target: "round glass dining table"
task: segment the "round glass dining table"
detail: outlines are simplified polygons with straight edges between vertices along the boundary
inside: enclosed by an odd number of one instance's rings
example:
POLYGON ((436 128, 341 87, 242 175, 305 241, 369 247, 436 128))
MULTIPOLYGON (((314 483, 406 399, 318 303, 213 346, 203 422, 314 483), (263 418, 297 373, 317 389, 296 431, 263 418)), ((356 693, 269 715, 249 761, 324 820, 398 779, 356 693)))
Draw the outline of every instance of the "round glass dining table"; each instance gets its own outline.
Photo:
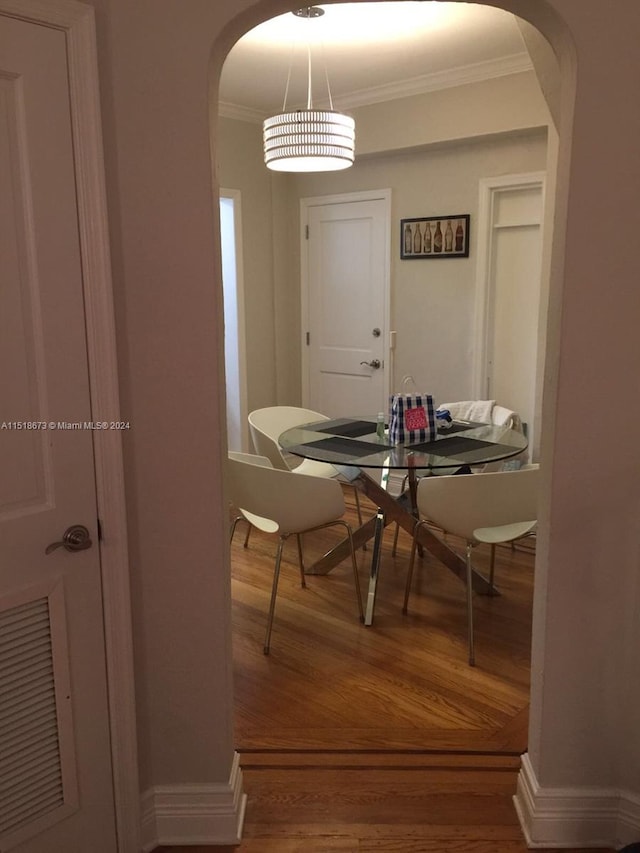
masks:
POLYGON ((519 454, 527 448, 527 440, 523 433, 506 426, 454 420, 448 429, 439 429, 436 438, 425 442, 415 441, 395 445, 390 443, 386 433, 384 440, 376 436, 376 418, 367 416, 318 421, 290 428, 280 435, 279 442, 284 450, 298 456, 337 465, 371 468, 405 469, 409 472, 421 469, 437 469, 479 465, 504 460, 519 454))
MULTIPOLYGON (((288 429, 279 436, 279 443, 284 451, 298 456, 332 464, 356 484, 378 507, 377 514, 354 532, 354 543, 358 548, 372 537, 374 542, 364 624, 372 625, 384 526, 394 520, 412 536, 417 515, 416 492, 418 475, 470 472, 472 467, 505 460, 520 454, 528 447, 525 434, 506 426, 454 420, 447 428, 438 430, 437 436, 427 441, 414 441, 394 445, 388 441, 388 431, 383 438, 376 435, 376 418, 364 416, 317 421, 288 429), (389 469, 405 469, 409 489, 398 497, 391 496, 387 489, 389 469), (373 476, 370 469, 383 469, 380 476, 373 476)), ((443 541, 439 539, 425 526, 420 526, 416 531, 419 547, 427 549, 460 578, 465 579, 465 562, 443 541)), ((325 574, 347 555, 347 543, 343 542, 306 570, 311 574, 325 574)), ((494 592, 484 577, 474 570, 472 576, 474 590, 483 593, 494 592)))

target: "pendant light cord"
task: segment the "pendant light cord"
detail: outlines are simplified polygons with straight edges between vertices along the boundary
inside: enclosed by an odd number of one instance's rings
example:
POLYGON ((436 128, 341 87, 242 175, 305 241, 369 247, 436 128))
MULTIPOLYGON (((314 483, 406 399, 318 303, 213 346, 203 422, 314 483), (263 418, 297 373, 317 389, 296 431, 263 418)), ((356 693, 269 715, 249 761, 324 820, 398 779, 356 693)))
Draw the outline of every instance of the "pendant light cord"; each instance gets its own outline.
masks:
POLYGON ((287 79, 284 96, 282 112, 286 112, 286 107, 288 96, 292 71, 294 53, 295 49, 295 43, 292 39, 291 45, 290 58, 287 79))
POLYGON ((328 74, 326 60, 326 56, 324 52, 324 45, 322 45, 322 53, 324 69, 325 78, 328 96, 329 104, 329 109, 333 112, 333 103, 328 74))
MULTIPOLYGON (((307 32, 307 110, 313 110, 312 75, 312 58, 311 41, 309 37, 309 30, 307 32)), ((283 101, 282 113, 285 113, 288 99, 295 51, 295 41, 292 39, 289 66, 283 101)), ((321 44, 321 48, 325 80, 327 91, 330 111, 334 109, 324 49, 324 44, 321 44)), ((307 15, 298 16, 311 20, 310 9, 307 9, 307 15)))

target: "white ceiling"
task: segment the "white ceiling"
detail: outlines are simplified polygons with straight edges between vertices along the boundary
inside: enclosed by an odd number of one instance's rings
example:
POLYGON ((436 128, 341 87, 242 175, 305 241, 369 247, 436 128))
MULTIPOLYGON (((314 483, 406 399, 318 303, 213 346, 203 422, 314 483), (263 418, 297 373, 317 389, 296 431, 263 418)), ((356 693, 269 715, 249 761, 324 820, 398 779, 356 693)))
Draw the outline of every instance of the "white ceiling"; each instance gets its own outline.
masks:
POLYGON ((334 108, 341 110, 527 69, 532 66, 514 16, 496 8, 467 3, 414 0, 403 2, 348 3, 322 6, 326 14, 314 19, 300 18, 290 12, 265 22, 242 37, 231 50, 224 65, 220 88, 221 113, 256 121, 282 109, 288 74, 292 69, 287 107, 307 106, 307 48, 311 51, 313 78, 313 104, 319 107, 327 105, 326 74, 329 79, 334 108))

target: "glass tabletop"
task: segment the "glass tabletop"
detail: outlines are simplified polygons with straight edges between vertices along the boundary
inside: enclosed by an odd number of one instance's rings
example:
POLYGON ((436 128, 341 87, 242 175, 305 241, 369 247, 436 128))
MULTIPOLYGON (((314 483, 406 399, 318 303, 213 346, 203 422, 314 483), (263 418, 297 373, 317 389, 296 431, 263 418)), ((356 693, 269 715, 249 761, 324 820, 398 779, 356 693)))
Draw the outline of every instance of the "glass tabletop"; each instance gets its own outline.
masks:
POLYGON ((336 465, 354 466, 368 468, 412 468, 425 469, 446 468, 464 465, 476 465, 503 460, 518 454, 527 448, 527 439, 523 434, 506 426, 455 420, 448 429, 439 430, 436 438, 428 442, 417 442, 404 445, 391 445, 386 434, 384 440, 376 438, 376 417, 365 416, 318 421, 288 429, 279 436, 279 443, 283 449, 295 455, 336 465))

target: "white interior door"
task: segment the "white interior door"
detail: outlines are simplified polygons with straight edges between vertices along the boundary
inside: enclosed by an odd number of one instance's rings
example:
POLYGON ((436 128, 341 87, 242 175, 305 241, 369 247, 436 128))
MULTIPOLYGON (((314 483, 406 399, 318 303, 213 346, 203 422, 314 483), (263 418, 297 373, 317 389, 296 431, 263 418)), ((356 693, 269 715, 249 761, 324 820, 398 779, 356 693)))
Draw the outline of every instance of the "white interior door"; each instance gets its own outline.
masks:
POLYGON ((535 401, 541 289, 542 227, 543 209, 543 179, 539 174, 527 177, 519 176, 487 181, 483 189, 485 196, 481 209, 480 239, 483 243, 484 255, 478 279, 484 311, 478 396, 495 400, 499 404, 516 411, 526 423, 531 447, 536 420, 535 401))
POLYGON ((112 853, 116 849, 93 451, 89 389, 65 35, 63 30, 0 16, 0 280, 0 612, 0 849, 32 853, 90 850, 94 853, 112 853), (46 546, 61 541, 65 530, 73 525, 85 526, 93 546, 73 553, 60 546, 45 555, 46 546))
POLYGON ((303 200, 301 214, 303 229, 302 251, 303 311, 303 402, 310 408, 332 416, 375 414, 387 410, 389 363, 390 191, 383 191, 303 200))

